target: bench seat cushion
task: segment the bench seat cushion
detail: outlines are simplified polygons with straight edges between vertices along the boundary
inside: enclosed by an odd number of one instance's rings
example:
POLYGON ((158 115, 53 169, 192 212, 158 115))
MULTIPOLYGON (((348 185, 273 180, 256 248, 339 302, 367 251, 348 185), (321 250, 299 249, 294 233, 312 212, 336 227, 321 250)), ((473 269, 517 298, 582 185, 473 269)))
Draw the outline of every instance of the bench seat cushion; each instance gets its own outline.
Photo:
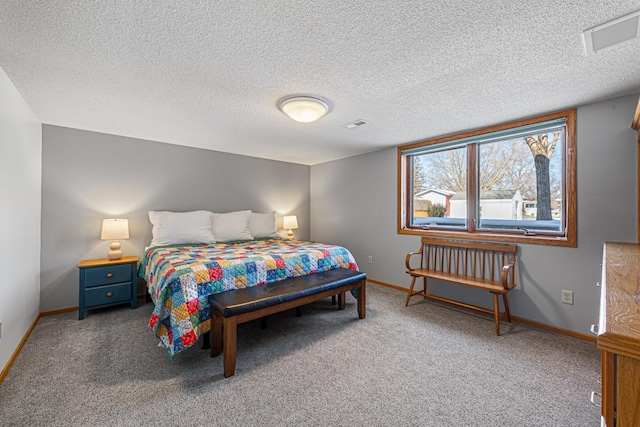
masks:
POLYGON ((361 272, 342 268, 283 280, 268 284, 223 292, 210 295, 209 300, 213 313, 226 318, 272 306, 285 302, 294 300, 354 283, 366 278, 366 274, 361 272))
POLYGON ((502 282, 482 279, 471 276, 460 275, 451 273, 425 269, 408 270, 407 273, 413 276, 433 278, 433 279, 451 282, 487 290, 498 293, 505 293, 509 290, 503 287, 502 282))

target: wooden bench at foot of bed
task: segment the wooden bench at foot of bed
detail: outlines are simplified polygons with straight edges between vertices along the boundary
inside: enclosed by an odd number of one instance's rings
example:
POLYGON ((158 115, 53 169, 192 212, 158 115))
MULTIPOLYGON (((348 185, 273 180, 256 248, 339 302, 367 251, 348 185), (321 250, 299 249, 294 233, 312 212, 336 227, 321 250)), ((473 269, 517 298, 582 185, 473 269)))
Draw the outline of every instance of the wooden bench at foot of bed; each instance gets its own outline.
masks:
POLYGON ((246 322, 289 309, 298 307, 321 299, 330 296, 338 295, 338 309, 345 309, 345 293, 353 289, 357 289, 357 310, 359 318, 364 319, 366 306, 366 274, 361 272, 340 268, 314 274, 287 279, 273 283, 236 290, 228 291, 210 295, 209 300, 212 312, 211 347, 211 357, 215 357, 223 353, 224 378, 234 375, 236 362, 236 349, 237 325, 246 322))

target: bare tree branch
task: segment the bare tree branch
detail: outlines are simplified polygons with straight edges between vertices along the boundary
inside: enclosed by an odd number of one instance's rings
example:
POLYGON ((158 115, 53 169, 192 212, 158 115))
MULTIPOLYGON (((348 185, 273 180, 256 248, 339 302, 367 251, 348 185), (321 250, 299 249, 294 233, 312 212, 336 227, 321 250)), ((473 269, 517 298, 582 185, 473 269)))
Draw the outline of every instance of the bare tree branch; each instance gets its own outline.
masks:
POLYGON ((553 140, 550 145, 550 146, 547 151, 548 155, 548 157, 550 160, 556 147, 556 145, 559 139, 560 133, 555 131, 553 140))

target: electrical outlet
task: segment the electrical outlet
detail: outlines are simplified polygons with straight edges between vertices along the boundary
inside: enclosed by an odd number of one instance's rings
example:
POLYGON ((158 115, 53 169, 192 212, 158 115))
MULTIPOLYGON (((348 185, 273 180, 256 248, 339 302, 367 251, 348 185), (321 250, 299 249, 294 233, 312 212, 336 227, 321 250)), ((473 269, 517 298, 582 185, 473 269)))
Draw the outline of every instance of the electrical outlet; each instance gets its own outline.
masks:
POLYGON ((372 256, 368 256, 368 262, 369 264, 373 264, 373 258, 372 256))
POLYGON ((573 295, 573 291, 566 290, 562 290, 562 295, 561 302, 567 304, 571 304, 571 306, 574 302, 573 295))

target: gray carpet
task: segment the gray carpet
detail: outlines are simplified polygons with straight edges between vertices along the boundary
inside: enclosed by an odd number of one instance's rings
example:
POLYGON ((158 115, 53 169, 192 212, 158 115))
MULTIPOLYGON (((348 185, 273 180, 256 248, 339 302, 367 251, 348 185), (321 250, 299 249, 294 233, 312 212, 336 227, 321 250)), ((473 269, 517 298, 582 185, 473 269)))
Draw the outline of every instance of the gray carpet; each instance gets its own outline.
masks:
POLYGON ((208 424, 226 426, 281 426, 306 425, 339 426, 599 426, 599 409, 589 403, 590 391, 598 388, 600 361, 596 345, 519 324, 503 324, 503 335, 496 338, 493 320, 480 314, 466 314, 416 298, 411 306, 404 309, 404 293, 369 283, 367 319, 357 320, 355 300, 349 295, 346 310, 338 312, 328 299, 303 308, 303 317, 297 319, 292 311, 270 317, 268 329, 260 329, 259 321, 239 325, 237 375, 225 380, 222 375, 222 357, 212 359, 198 345, 169 360, 146 325, 152 308, 150 303, 133 310, 126 307, 90 312, 85 320, 77 321, 77 312, 42 318, 0 388, 0 424, 6 426, 71 425, 137 425, 180 426, 208 424))

